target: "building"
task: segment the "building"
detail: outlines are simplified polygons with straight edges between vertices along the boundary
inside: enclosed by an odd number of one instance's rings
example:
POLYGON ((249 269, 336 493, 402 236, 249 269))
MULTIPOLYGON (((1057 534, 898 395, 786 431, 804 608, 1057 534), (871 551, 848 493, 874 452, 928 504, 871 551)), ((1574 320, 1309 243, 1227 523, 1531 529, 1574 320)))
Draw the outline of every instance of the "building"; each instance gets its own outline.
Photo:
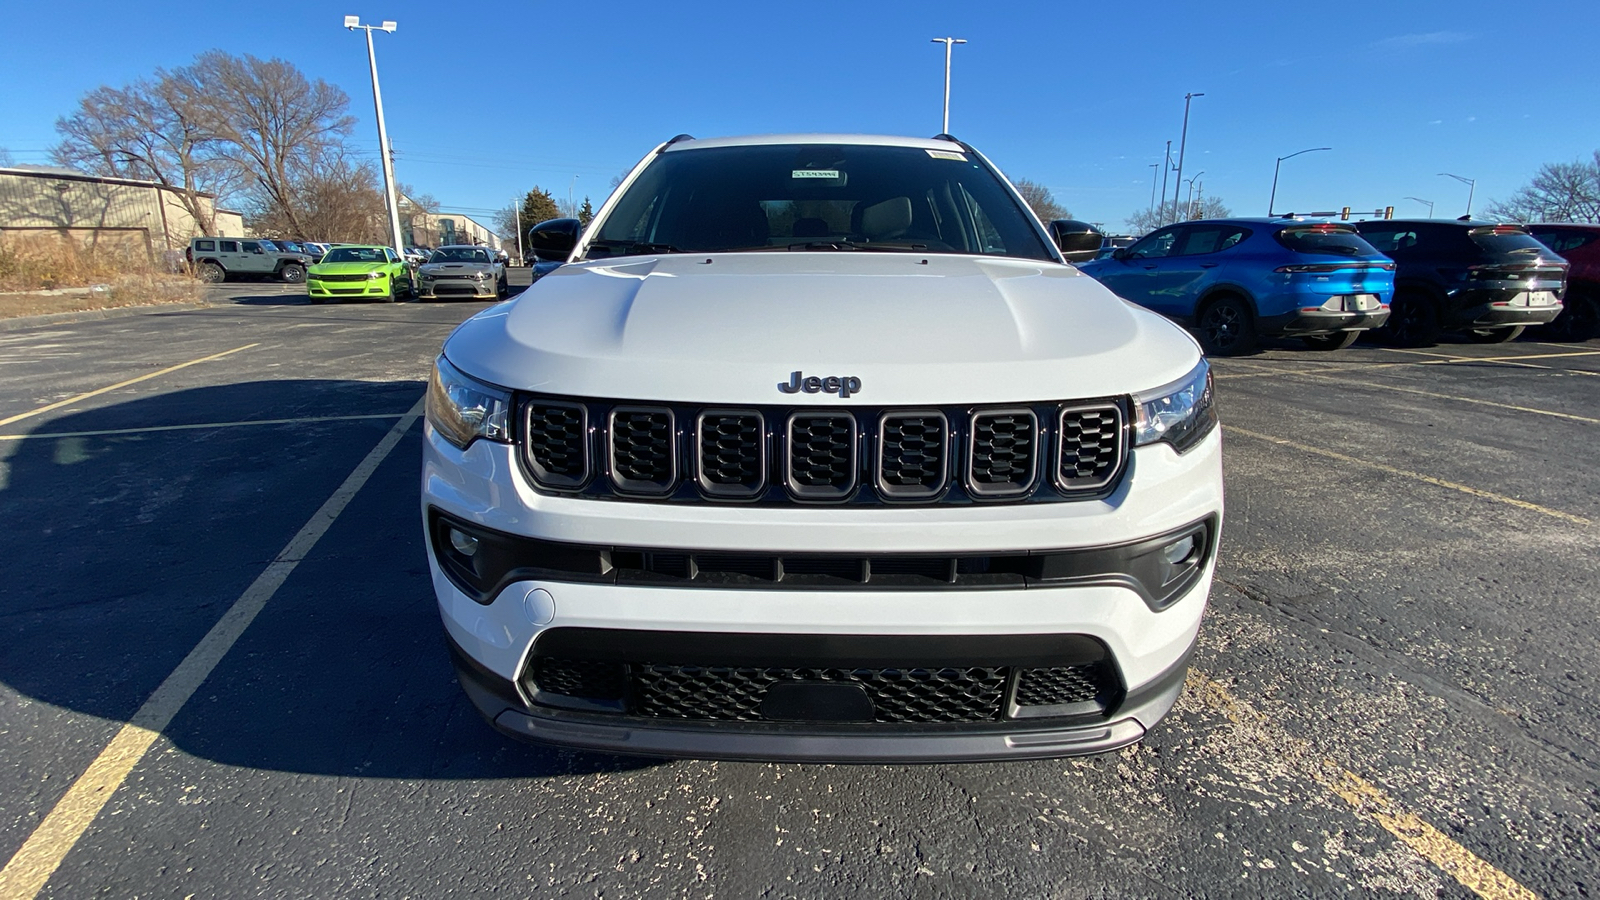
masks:
MULTIPOLYGON (((207 233, 185 207, 177 190, 155 182, 94 176, 70 169, 38 166, 0 167, 0 236, 51 233, 73 239, 85 246, 115 245, 125 249, 141 249, 152 257, 188 246, 190 238, 207 233)), ((244 235, 243 214, 216 208, 216 197, 202 193, 198 197, 201 212, 214 218, 209 233, 223 236, 244 235)))
POLYGON ((497 249, 502 249, 502 240, 494 231, 465 214, 416 212, 402 219, 402 232, 407 246, 419 246, 432 248, 452 244, 475 244, 497 249))

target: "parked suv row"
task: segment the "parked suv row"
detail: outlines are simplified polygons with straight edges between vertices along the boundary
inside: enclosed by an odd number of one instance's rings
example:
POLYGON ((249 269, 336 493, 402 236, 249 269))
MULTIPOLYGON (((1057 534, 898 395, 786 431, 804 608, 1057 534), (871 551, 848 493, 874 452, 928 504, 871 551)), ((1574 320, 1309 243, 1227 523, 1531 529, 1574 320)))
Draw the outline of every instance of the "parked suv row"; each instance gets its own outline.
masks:
MULTIPOLYGON (((1192 328, 1209 355, 1249 353, 1262 335, 1297 337, 1314 349, 1342 349, 1371 328, 1391 343, 1410 347, 1433 343, 1443 331, 1463 332, 1472 340, 1491 343, 1513 340, 1529 325, 1553 322, 1561 312, 1569 264, 1522 226, 1467 220, 1379 220, 1356 223, 1309 222, 1288 217, 1191 221, 1159 229, 1130 246, 1079 267, 1126 299, 1164 314, 1192 328)), ((1573 336, 1594 330, 1595 301, 1586 298, 1583 312, 1569 319, 1573 336)), ((1551 240, 1581 246, 1600 235, 1556 231, 1546 225, 1551 240)))

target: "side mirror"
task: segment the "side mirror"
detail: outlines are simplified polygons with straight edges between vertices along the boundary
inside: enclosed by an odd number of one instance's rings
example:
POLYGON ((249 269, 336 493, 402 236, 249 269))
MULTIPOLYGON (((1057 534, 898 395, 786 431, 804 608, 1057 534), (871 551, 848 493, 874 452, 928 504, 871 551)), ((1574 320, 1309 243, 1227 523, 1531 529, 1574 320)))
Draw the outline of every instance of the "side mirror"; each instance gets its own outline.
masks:
POLYGON ((558 218, 539 223, 531 228, 528 235, 528 246, 534 256, 540 260, 556 262, 565 262, 575 246, 581 229, 579 221, 574 218, 558 218))
POLYGON ((1120 247, 1112 250, 1111 258, 1117 260, 1125 260, 1130 257, 1129 248, 1124 247, 1120 247))
POLYGON ((1067 262, 1080 262, 1094 259, 1100 251, 1105 236, 1091 224, 1076 220, 1055 220, 1049 224, 1049 233, 1067 262))

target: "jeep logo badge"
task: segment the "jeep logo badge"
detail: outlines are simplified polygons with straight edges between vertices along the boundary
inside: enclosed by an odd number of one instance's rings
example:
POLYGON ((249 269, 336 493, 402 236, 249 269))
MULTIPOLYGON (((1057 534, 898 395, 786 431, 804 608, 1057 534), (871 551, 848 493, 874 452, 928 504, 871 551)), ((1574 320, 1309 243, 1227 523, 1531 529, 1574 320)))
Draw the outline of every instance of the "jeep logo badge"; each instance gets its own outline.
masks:
POLYGON ((801 371, 793 371, 787 383, 779 383, 777 386, 780 391, 790 394, 802 392, 812 394, 824 392, 837 394, 843 399, 859 392, 862 387, 861 379, 854 376, 829 376, 825 377, 803 376, 801 371))

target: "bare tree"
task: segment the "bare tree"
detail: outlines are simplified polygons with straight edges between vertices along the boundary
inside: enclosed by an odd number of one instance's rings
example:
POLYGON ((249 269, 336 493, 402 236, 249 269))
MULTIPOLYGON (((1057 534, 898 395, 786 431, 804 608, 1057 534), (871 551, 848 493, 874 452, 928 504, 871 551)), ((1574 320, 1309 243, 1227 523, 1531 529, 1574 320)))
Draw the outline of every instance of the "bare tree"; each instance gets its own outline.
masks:
POLYGON ((1521 187, 1509 198, 1491 203, 1486 210, 1487 215, 1494 218, 1523 222, 1551 221, 1600 222, 1600 151, 1596 151, 1592 160, 1544 164, 1528 184, 1521 187))
POLYGON ((282 219, 284 233, 297 238, 309 236, 306 201, 303 191, 332 171, 335 183, 343 183, 344 176, 361 169, 344 162, 345 142, 355 122, 347 113, 348 97, 342 90, 323 81, 311 81, 292 64, 280 59, 262 60, 249 55, 238 57, 216 50, 200 55, 191 68, 183 99, 203 129, 217 137, 216 156, 242 178, 245 198, 259 216, 282 219))
POLYGON ((237 185, 237 172, 218 161, 219 137, 199 121, 196 109, 187 99, 195 90, 192 73, 183 68, 170 72, 159 69, 154 80, 141 79, 121 89, 102 86, 83 95, 74 114, 57 120, 56 127, 63 139, 50 153, 55 162, 101 175, 154 181, 175 189, 178 200, 204 234, 215 234, 214 207, 202 194, 221 195, 237 185))
POLYGON ((1072 218, 1070 211, 1064 206, 1055 201, 1051 192, 1047 187, 1027 179, 1017 179, 1013 183, 1019 193, 1042 222, 1048 223, 1054 220, 1072 218))
MULTIPOLYGON (((1165 205, 1154 210, 1147 209, 1137 210, 1124 220, 1131 234, 1142 235, 1172 223, 1171 206, 1165 205)), ((1207 196, 1179 209, 1185 220, 1228 218, 1233 214, 1217 196, 1207 196)))
POLYGON ((9 167, 15 165, 15 161, 7 148, 0 147, 0 167, 9 167))
POLYGON ((391 241, 385 198, 377 186, 377 175, 371 163, 351 161, 341 156, 326 161, 315 171, 300 176, 295 183, 295 205, 292 218, 285 207, 270 206, 259 210, 250 218, 251 226, 259 233, 271 236, 386 244, 391 241))

